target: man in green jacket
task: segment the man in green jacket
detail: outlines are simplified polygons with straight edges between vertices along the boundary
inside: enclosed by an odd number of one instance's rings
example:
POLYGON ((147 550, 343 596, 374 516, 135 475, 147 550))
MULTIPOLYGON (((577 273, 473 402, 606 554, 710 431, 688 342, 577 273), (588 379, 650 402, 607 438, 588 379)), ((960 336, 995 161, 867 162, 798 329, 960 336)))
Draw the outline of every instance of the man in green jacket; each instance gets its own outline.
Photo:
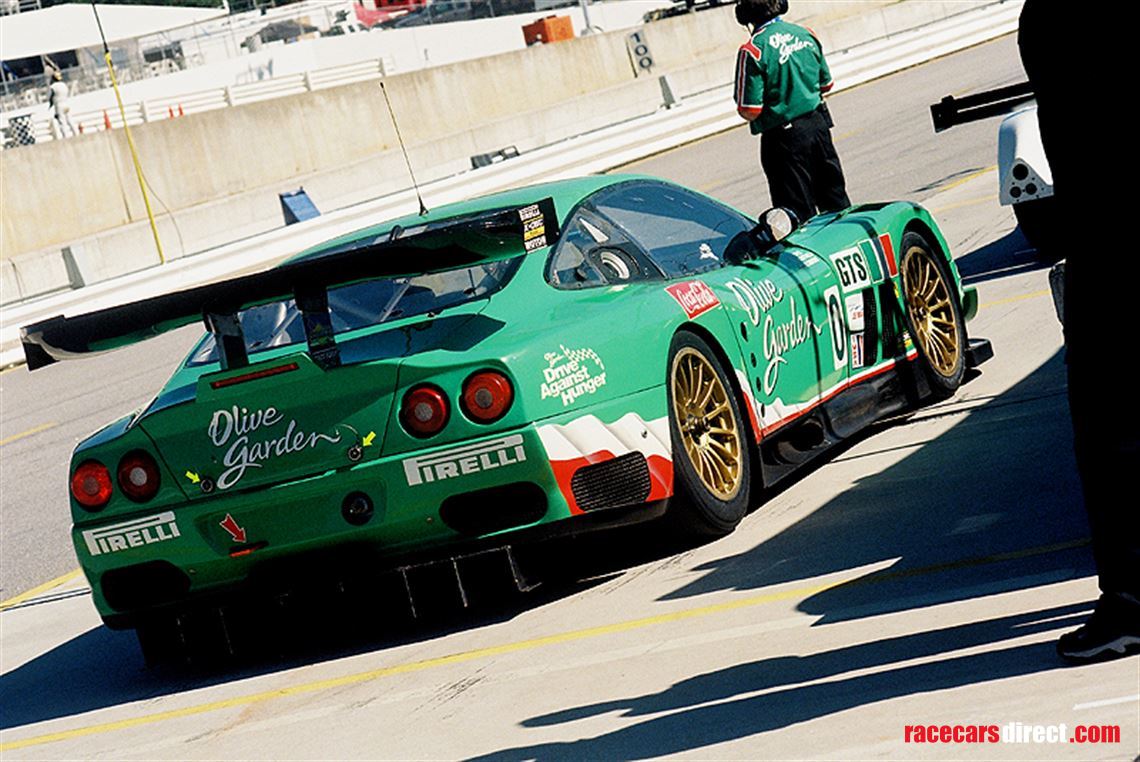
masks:
POLYGON ((736 19, 751 30, 751 38, 739 49, 735 79, 735 101, 739 114, 750 123, 751 132, 760 136, 760 161, 768 180, 773 205, 793 209, 802 221, 818 212, 837 211, 850 206, 841 165, 831 139, 831 120, 821 97, 832 87, 832 79, 819 42, 810 30, 783 20, 780 16, 787 11, 787 0, 737 0, 736 19))

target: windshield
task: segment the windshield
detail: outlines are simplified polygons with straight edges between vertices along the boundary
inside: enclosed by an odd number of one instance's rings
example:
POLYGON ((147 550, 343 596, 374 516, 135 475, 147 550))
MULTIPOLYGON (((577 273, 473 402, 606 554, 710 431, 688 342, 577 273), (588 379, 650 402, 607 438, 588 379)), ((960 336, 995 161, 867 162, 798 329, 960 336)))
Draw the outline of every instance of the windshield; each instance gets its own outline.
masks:
MULTIPOLYGON (((489 296, 503 287, 517 271, 521 256, 512 259, 481 264, 445 272, 362 282, 330 289, 327 296, 334 333, 339 334, 411 316, 437 314, 446 309, 489 296)), ((239 313, 247 350, 252 355, 261 351, 306 342, 302 316, 293 299, 248 308, 239 313)), ((213 336, 208 334, 186 362, 187 368, 219 361, 217 347, 213 336)))

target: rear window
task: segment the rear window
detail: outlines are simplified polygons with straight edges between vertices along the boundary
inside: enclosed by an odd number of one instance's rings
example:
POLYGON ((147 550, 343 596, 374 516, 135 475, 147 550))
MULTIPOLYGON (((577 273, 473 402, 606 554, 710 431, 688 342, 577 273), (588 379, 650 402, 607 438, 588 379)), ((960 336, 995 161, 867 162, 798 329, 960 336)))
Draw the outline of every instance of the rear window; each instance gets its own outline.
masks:
MULTIPOLYGON (((329 289, 329 308, 334 333, 340 334, 412 316, 432 314, 491 295, 503 287, 517 271, 521 257, 443 272, 390 279, 379 279, 329 289)), ((248 308, 239 313, 247 350, 252 355, 265 350, 306 342, 302 316, 293 299, 248 308)), ((220 360, 213 335, 207 335, 186 362, 188 368, 220 360)))

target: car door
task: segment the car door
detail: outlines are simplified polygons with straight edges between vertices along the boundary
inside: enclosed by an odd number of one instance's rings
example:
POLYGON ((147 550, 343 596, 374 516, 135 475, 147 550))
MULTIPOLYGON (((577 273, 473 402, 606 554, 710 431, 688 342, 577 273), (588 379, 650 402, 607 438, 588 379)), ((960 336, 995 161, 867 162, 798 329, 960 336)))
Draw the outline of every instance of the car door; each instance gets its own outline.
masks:
POLYGON ((832 383, 845 372, 836 359, 838 342, 829 330, 827 301, 830 269, 820 258, 801 249, 778 247, 760 256, 748 235, 755 222, 711 198, 666 183, 647 180, 621 184, 596 195, 592 200, 595 210, 631 235, 673 284, 669 288, 683 305, 686 295, 703 290, 691 284, 699 282, 712 289, 728 317, 735 347, 726 346, 734 371, 751 409, 753 428, 762 436, 789 423, 819 399, 823 382, 832 383))

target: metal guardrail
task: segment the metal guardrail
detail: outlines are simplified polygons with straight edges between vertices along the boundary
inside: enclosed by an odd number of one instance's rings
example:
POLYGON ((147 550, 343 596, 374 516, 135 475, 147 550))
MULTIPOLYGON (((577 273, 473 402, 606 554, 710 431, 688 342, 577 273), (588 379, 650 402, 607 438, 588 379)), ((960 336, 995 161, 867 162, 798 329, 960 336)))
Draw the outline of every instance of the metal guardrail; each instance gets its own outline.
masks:
MULTIPOLYGON (((131 126, 234 106, 252 103, 381 78, 390 73, 394 67, 390 59, 371 59, 302 73, 271 78, 258 82, 208 89, 165 98, 125 103, 126 123, 131 126)), ((71 121, 82 134, 123 127, 123 119, 116 107, 71 112, 71 121)), ((44 113, 31 115, 31 131, 36 143, 59 139, 51 111, 46 109, 44 113)))

